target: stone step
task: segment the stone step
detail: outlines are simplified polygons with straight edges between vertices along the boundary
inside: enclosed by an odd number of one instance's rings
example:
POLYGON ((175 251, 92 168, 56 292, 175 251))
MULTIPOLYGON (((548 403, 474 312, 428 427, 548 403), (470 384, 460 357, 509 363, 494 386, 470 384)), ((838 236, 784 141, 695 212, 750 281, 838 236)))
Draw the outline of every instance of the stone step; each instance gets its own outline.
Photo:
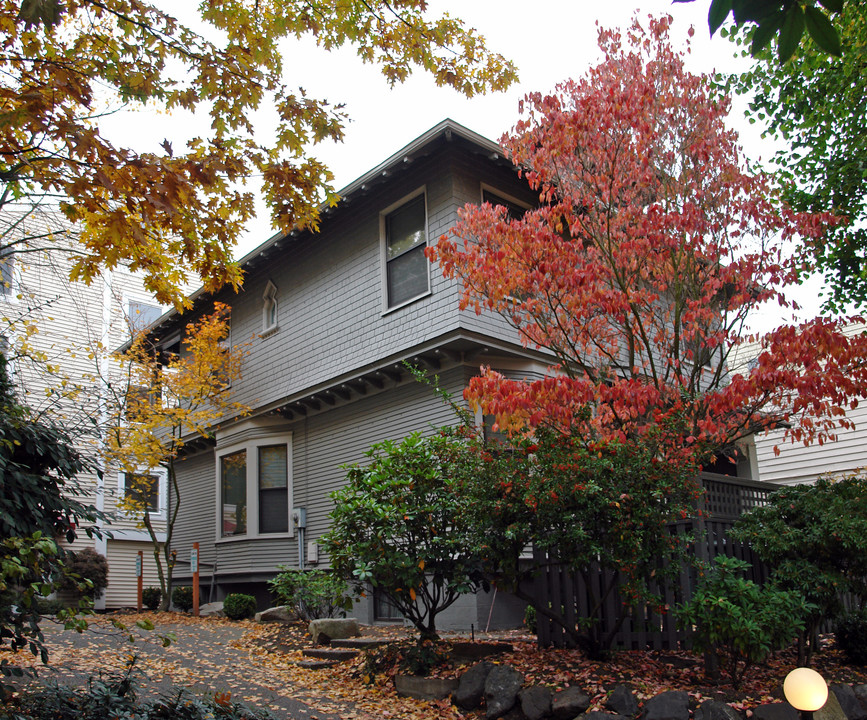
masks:
POLYGON ((331 668, 340 663, 336 661, 318 660, 303 660, 293 663, 298 667, 315 670, 331 668))
POLYGON ((379 647, 387 644, 392 641, 386 639, 370 638, 360 637, 362 638, 355 638, 335 639, 331 641, 329 647, 334 648, 349 648, 361 650, 379 647))
POLYGON ((306 649, 302 650, 302 655, 306 657, 338 662, 349 660, 355 657, 359 654, 357 650, 334 648, 336 649, 324 648, 316 648, 314 649, 306 649))

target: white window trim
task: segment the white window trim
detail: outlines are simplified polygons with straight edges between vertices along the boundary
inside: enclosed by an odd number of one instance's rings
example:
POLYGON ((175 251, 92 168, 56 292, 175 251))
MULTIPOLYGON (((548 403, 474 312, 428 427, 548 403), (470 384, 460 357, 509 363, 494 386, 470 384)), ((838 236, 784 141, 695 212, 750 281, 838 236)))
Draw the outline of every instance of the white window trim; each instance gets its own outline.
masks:
MULTIPOLYGON (((164 467, 158 467, 149 469, 142 469, 136 472, 136 474, 150 474, 158 476, 158 493, 157 504, 158 508, 157 512, 151 512, 150 517, 155 520, 161 521, 165 521, 167 516, 168 480, 168 470, 164 467)), ((122 506, 126 490, 126 473, 123 471, 118 471, 118 499, 116 507, 119 516, 124 518, 141 519, 136 514, 125 510, 122 506)))
MULTIPOLYGON (((125 337, 132 338, 132 319, 130 315, 130 303, 138 303, 157 308, 160 314, 158 317, 162 315, 164 311, 163 306, 152 296, 124 293, 122 297, 122 312, 125 326, 124 329, 125 337)), ((139 329, 144 329, 145 326, 139 329)))
POLYGON ((217 543, 228 543, 261 538, 268 539, 291 538, 295 536, 295 531, 291 516, 294 490, 292 456, 292 432, 282 434, 264 435, 255 439, 223 446, 215 454, 216 495, 215 538, 217 543), (288 533, 259 533, 258 447, 285 444, 287 449, 287 503, 288 533), (247 533, 229 536, 222 536, 222 494, 221 457, 241 451, 246 451, 247 533))
POLYGON ((425 214, 424 226, 425 230, 425 247, 429 246, 430 235, 429 226, 429 218, 426 189, 426 185, 423 185, 382 210, 379 217, 380 231, 381 283, 382 293, 382 310, 381 315, 386 315, 409 305, 431 294, 431 263, 426 260, 428 268, 427 277, 427 288, 423 291, 397 305, 389 306, 387 264, 388 266, 386 227, 386 217, 391 213, 420 195, 424 196, 425 214))
POLYGON ((526 210, 532 210, 532 205, 508 193, 504 192, 497 187, 486 183, 480 183, 479 202, 480 205, 485 202, 484 197, 485 192, 489 192, 502 198, 526 210))
POLYGON ((266 285, 263 295, 262 320, 262 330, 259 336, 264 337, 273 334, 279 329, 279 322, 278 318, 279 312, 279 303, 277 297, 277 289, 273 282, 269 280, 266 285), (275 306, 274 320, 273 324, 269 322, 270 311, 270 302, 275 306))
MULTIPOLYGON (((20 266, 19 262, 14 253, 11 254, 12 267, 11 282, 8 288, 4 284, 0 288, 0 302, 12 304, 18 304, 20 301, 19 296, 21 287, 20 266)), ((2 284, 2 275, 0 275, 0 284, 2 284)))

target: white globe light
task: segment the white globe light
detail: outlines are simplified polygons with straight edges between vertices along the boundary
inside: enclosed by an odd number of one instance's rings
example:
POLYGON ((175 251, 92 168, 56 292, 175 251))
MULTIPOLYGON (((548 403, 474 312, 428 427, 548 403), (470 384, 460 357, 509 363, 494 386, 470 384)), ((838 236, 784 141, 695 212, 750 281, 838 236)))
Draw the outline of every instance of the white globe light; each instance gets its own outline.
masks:
POLYGON ((789 703, 797 710, 812 712, 821 709, 825 704, 828 697, 828 688, 825 681, 819 673, 809 668, 796 668, 786 676, 783 686, 783 692, 789 703))

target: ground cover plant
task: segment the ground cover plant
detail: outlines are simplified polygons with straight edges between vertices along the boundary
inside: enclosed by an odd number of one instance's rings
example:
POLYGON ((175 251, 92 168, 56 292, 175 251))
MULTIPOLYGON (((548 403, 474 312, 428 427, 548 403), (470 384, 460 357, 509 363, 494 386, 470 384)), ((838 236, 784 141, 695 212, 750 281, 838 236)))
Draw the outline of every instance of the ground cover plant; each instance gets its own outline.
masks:
POLYGON ((353 603, 353 597, 347 581, 334 572, 321 570, 305 570, 281 565, 277 576, 269 582, 269 587, 279 600, 293 611, 299 619, 308 621, 320 618, 345 617, 347 612, 351 610, 353 603))

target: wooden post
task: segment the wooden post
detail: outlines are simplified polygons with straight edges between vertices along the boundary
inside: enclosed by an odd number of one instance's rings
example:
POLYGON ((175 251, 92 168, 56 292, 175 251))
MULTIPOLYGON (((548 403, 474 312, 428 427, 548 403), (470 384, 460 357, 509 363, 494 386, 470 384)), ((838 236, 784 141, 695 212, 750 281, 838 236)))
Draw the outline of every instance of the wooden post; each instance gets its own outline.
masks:
POLYGON ((143 551, 139 550, 137 555, 136 562, 137 592, 137 608, 138 612, 141 612, 143 607, 143 551))
POLYGON ((199 565, 198 561, 199 547, 199 542, 194 542, 191 553, 191 567, 193 578, 193 612, 194 616, 199 616, 199 565))

